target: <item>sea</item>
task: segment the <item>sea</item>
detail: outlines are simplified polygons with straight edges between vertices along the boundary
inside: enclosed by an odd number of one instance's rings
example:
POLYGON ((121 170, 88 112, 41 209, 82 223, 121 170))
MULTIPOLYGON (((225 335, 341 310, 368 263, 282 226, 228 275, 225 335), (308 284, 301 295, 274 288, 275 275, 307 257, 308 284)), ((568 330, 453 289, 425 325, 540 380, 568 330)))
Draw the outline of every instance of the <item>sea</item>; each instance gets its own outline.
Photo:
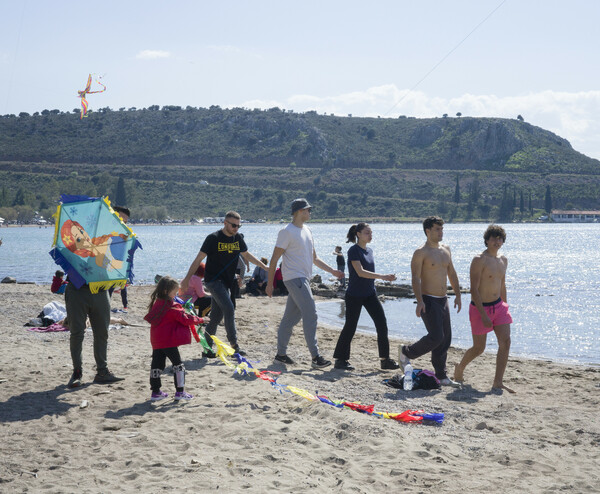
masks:
MULTIPOLYGON (((513 318, 511 355, 561 362, 600 366, 600 264, 595 254, 600 233, 600 224, 506 224, 507 240, 501 251, 509 259, 506 280, 508 301, 513 318)), ((197 254, 206 235, 218 229, 220 225, 197 225, 141 226, 131 225, 144 249, 136 252, 134 264, 135 284, 153 284, 155 275, 169 275, 182 279, 197 254)), ((20 282, 49 284, 57 267, 49 255, 54 235, 54 227, 0 227, 0 279, 10 275, 20 282)), ((410 262, 413 251, 425 242, 425 236, 420 224, 377 224, 372 225, 373 239, 370 245, 374 251, 377 273, 396 273, 397 283, 410 284, 410 262)), ((451 247, 453 261, 462 287, 469 289, 469 266, 474 255, 484 250, 483 234, 487 224, 445 224, 443 242, 451 247)), ((383 302, 391 335, 413 342, 425 333, 423 322, 415 316, 415 305, 413 299, 394 299, 383 302)), ((340 245, 345 253, 350 244, 344 243, 349 224, 315 224, 310 224, 318 257, 335 267, 334 247, 340 245)), ((270 258, 281 224, 246 224, 241 229, 251 253, 258 257, 270 258)), ((463 308, 458 314, 450 297, 454 346, 467 349, 472 342, 468 317, 469 294, 463 294, 463 308)), ((344 303, 339 298, 317 304, 320 323, 339 329, 344 325, 344 303)), ((374 333, 373 323, 365 312, 360 318, 358 331, 374 333)), ((495 352, 497 348, 495 336, 491 332, 488 338, 488 351, 495 352)), ((313 272, 322 276, 324 282, 333 281, 331 275, 315 267, 313 272)))

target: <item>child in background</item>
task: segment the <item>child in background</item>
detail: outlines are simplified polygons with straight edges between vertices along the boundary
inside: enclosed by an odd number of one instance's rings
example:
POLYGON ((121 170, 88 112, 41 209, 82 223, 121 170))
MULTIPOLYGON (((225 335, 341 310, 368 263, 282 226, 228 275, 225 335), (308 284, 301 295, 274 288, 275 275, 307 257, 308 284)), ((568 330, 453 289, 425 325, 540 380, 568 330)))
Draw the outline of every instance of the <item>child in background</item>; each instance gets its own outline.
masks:
POLYGON ((195 274, 191 276, 188 288, 184 293, 179 296, 185 302, 191 298, 198 313, 202 317, 207 316, 210 311, 212 298, 205 293, 202 279, 205 274, 205 263, 201 262, 195 274))
MULTIPOLYGON (((343 273, 344 273, 345 269, 345 261, 341 246, 336 246, 333 253, 336 257, 337 269, 343 273)), ((345 289, 346 283, 346 279, 344 274, 340 281, 340 287, 345 289)))
POLYGON ((63 280, 64 272, 60 270, 57 270, 53 278, 51 286, 51 293, 64 294, 67 285, 67 281, 63 280))
POLYGON ((177 346, 191 343, 191 326, 208 322, 207 318, 201 318, 185 313, 182 305, 173 301, 179 291, 179 283, 168 275, 160 279, 152 295, 148 314, 143 318, 151 324, 150 337, 153 350, 150 377, 150 385, 152 390, 151 401, 158 401, 168 397, 166 392, 161 391, 161 374, 165 367, 167 356, 173 365, 175 388, 176 386, 175 400, 190 400, 194 396, 184 391, 185 379, 185 369, 177 346))

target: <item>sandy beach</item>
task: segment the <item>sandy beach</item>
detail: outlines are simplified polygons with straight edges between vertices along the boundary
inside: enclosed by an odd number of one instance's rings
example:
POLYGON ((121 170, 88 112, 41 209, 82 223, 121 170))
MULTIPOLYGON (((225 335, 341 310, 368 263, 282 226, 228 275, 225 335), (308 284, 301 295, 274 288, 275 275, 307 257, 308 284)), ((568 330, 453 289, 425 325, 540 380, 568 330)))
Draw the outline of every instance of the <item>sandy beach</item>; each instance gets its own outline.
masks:
MULTIPOLYGON (((186 389, 197 397, 186 404, 169 399, 151 404, 148 380, 151 351, 148 326, 143 320, 152 287, 129 287, 130 309, 124 318, 134 325, 111 330, 109 342, 109 369, 126 380, 112 385, 95 385, 91 332, 85 334, 83 387, 72 390, 65 387, 72 371, 68 333, 32 333, 22 326, 48 302, 61 299, 44 286, 21 284, 0 284, 0 336, 2 340, 0 379, 0 492, 158 492, 172 488, 206 493, 217 490, 257 492, 552 492, 556 491, 597 492, 600 484, 600 368, 560 364, 510 357, 504 382, 518 393, 490 394, 496 355, 484 354, 467 367, 464 388, 406 392, 384 386, 381 381, 395 374, 379 370, 375 337, 357 334, 353 342, 351 362, 357 369, 349 373, 332 369, 313 371, 300 326, 296 328, 288 354, 298 362, 287 368, 273 363, 277 325, 283 312, 285 298, 247 297, 238 301, 237 318, 240 344, 259 368, 283 371, 278 381, 335 398, 375 405, 377 411, 399 412, 418 409, 445 414, 444 424, 436 426, 400 423, 314 402, 289 393, 280 394, 264 380, 236 375, 220 361, 203 359, 197 343, 180 348, 187 370, 186 389)), ((330 359, 339 332, 320 326, 319 341, 322 354, 330 359)), ((448 365, 450 373, 464 351, 451 348, 448 365)), ((163 389, 173 395, 171 375, 163 375, 163 389)), ((428 358, 414 361, 414 367, 432 368, 428 358)), ((400 341, 392 341, 393 358, 400 341)), ((216 334, 226 340, 222 326, 216 334)), ((114 307, 121 299, 113 296, 114 307)))

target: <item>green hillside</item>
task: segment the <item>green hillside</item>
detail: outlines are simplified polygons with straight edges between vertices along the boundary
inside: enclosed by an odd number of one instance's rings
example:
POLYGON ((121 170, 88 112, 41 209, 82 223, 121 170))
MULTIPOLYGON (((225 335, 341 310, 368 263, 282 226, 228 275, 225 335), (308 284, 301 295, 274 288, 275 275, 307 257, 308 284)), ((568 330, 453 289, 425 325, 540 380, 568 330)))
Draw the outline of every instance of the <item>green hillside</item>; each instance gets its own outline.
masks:
POLYGON ((246 217, 273 219, 287 217, 290 199, 303 195, 316 204, 317 218, 387 218, 409 220, 436 213, 455 220, 531 219, 543 210, 549 185, 553 206, 600 210, 600 162, 575 151, 566 139, 517 119, 478 118, 390 119, 343 117, 310 113, 299 114, 273 109, 265 111, 240 109, 153 107, 141 110, 101 110, 80 121, 77 112, 44 111, 40 114, 0 116, 0 216, 24 218, 34 210, 52 210, 60 193, 108 194, 116 201, 118 179, 123 178, 119 199, 134 208, 134 217, 161 218, 167 215, 183 219, 219 215, 231 208, 240 210, 246 217))

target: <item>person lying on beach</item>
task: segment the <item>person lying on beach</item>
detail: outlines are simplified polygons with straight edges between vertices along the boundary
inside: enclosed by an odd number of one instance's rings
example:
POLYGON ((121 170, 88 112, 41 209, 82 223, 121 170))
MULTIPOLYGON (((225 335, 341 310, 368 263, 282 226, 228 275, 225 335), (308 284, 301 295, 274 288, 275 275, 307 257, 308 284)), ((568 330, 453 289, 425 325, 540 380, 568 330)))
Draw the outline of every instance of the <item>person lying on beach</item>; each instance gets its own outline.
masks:
POLYGON ((487 334, 493 330, 498 340, 498 349, 496 361, 496 371, 492 388, 492 392, 498 394, 505 390, 511 393, 516 392, 503 384, 503 378, 508 359, 511 341, 510 334, 510 325, 513 321, 508 307, 505 280, 507 265, 506 257, 498 254, 506 239, 506 231, 499 225, 490 225, 484 233, 484 242, 487 248, 481 253, 473 258, 470 269, 471 293, 471 303, 469 307, 469 312, 473 341, 473 346, 466 351, 460 363, 455 366, 454 379, 458 381, 463 381, 465 368, 474 359, 483 353, 486 347, 487 334))

